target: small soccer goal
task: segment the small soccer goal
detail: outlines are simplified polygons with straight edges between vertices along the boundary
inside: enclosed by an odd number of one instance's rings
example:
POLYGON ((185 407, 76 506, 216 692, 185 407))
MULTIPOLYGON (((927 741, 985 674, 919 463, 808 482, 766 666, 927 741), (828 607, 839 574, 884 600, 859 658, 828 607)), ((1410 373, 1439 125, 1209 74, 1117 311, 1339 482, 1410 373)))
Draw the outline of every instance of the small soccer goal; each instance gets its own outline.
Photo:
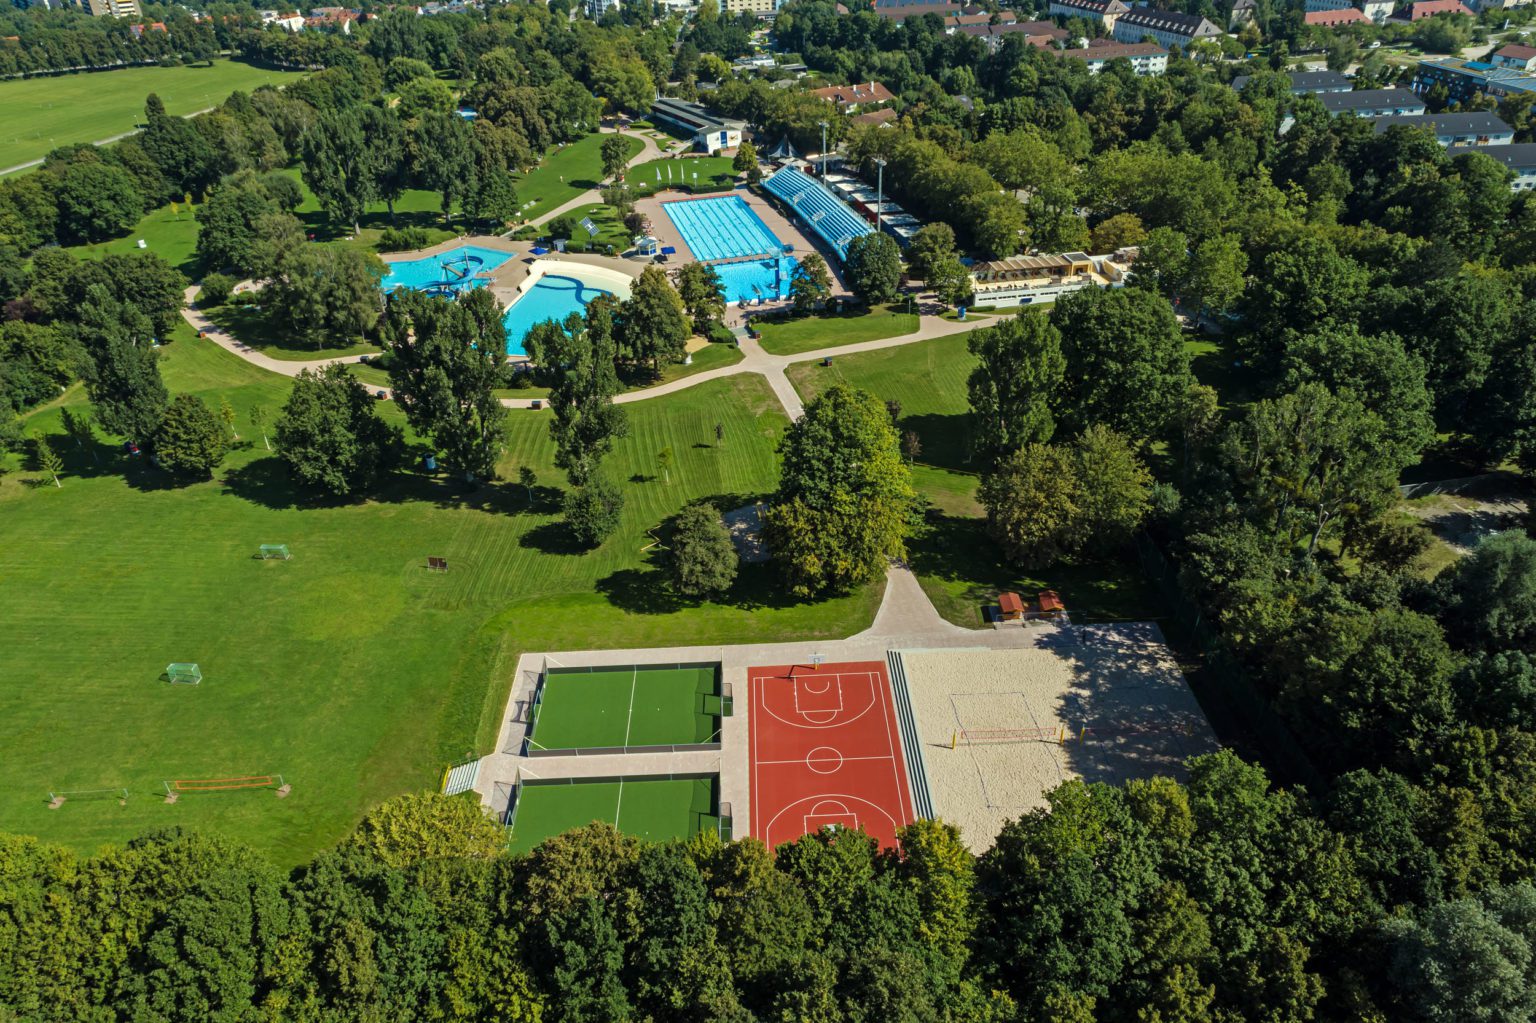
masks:
POLYGON ((192 662, 173 662, 167 666, 164 674, 167 681, 172 684, 178 684, 195 685, 200 684, 203 679, 199 664, 192 662))
POLYGON ((287 798, 293 787, 286 782, 281 774, 266 775, 236 776, 200 779, 183 779, 165 780, 163 784, 166 794, 165 803, 176 803, 183 794, 209 793, 259 789, 271 789, 278 798, 287 798))
POLYGON ((126 806, 130 791, 126 788, 110 788, 103 788, 72 790, 55 790, 49 792, 48 809, 58 809, 67 802, 104 801, 108 800, 117 802, 121 806, 126 806))
POLYGON ((256 557, 260 560, 289 560, 292 556, 287 544, 261 544, 256 557))

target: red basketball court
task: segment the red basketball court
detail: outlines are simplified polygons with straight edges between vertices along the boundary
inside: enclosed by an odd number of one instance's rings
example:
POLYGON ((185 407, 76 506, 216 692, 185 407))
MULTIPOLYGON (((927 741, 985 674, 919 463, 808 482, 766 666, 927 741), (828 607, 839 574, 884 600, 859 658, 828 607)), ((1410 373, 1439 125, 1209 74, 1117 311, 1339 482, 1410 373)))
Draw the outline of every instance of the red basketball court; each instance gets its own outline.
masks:
POLYGON ((750 668, 751 834, 773 847, 824 827, 862 828, 884 846, 894 846, 896 830, 914 819, 889 679, 883 661, 750 668))

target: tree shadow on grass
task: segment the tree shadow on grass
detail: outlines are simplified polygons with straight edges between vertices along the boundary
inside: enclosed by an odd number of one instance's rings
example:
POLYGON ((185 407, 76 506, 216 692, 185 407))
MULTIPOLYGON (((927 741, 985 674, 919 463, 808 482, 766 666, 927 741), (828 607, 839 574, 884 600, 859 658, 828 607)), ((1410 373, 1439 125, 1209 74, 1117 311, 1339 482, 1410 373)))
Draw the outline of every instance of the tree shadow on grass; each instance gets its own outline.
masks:
POLYGON ((555 521, 539 525, 525 533, 519 540, 520 546, 553 555, 585 555, 593 549, 577 542, 567 525, 562 521, 555 521))
POLYGON ((964 471, 975 471, 976 467, 970 460, 968 437, 971 426, 970 416, 966 413, 948 414, 932 414, 906 415, 899 420, 898 431, 903 437, 909 430, 918 434, 922 446, 921 461, 939 468, 964 471))

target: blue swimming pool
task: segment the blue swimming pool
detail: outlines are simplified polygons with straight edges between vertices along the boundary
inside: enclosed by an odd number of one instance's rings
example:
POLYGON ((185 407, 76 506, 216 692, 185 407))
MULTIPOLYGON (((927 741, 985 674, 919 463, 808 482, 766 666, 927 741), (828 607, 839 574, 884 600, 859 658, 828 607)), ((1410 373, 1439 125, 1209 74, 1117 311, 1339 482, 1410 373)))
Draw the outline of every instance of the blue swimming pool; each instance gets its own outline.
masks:
POLYGON ((793 258, 785 255, 786 247, 740 196, 732 195, 701 199, 662 203, 662 208, 695 258, 702 262, 710 262, 721 279, 726 300, 732 302, 782 299, 788 295, 788 286, 796 265, 793 258), (743 259, 750 256, 764 256, 758 260, 743 259), (724 260, 741 260, 737 262, 719 262, 724 260))
POLYGON ((512 254, 480 246, 469 245, 457 247, 433 256, 389 262, 390 272, 380 282, 381 288, 387 293, 401 287, 447 294, 482 286, 487 282, 479 276, 493 270, 512 258, 512 254))
POLYGON ((507 309, 504 319, 509 354, 524 354, 523 340, 534 325, 552 319, 562 322, 570 313, 583 311, 586 304, 598 296, 612 293, 571 277, 547 273, 507 309))

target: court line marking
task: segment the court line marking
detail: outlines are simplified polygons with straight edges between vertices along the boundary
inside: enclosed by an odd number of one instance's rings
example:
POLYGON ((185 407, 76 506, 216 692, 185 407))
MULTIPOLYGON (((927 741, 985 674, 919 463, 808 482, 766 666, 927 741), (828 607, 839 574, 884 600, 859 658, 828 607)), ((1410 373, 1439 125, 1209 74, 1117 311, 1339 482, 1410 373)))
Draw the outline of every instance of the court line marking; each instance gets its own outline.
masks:
POLYGON ((619 829, 620 812, 622 805, 622 797, 624 785, 624 779, 620 776, 618 795, 616 801, 614 820, 614 826, 615 830, 619 829))
MULTIPOLYGON (((851 800, 857 803, 861 803, 882 815, 890 822, 893 832, 898 829, 895 818, 881 806, 868 799, 844 793, 823 792, 803 797, 781 808, 769 822, 763 833, 762 840, 772 848, 777 844, 772 841, 773 829, 779 819, 795 807, 813 800, 851 800)), ((844 811, 857 818, 858 813, 850 807, 844 811)), ((802 813, 802 824, 806 814, 802 813)))
POLYGON ((631 692, 628 703, 628 713, 626 723, 626 734, 624 744, 627 747, 629 743, 631 731, 635 695, 637 686, 638 670, 638 666, 632 669, 632 679, 631 692))
MULTIPOLYGON (((770 760, 758 761, 759 764, 771 766, 778 765, 793 765, 806 766, 806 758, 802 758, 792 760, 770 760)), ((893 756, 885 755, 882 756, 843 757, 844 762, 893 760, 893 756)), ((831 747, 819 747, 819 749, 831 747)))
POLYGON ((763 691, 761 710, 789 727, 808 729, 822 729, 839 727, 856 722, 869 713, 875 702, 874 693, 876 673, 870 672, 847 672, 838 674, 840 687, 842 677, 861 678, 870 683, 870 702, 851 717, 839 718, 824 724, 790 720, 777 713, 767 702, 766 687, 756 684, 763 681, 785 681, 784 676, 770 675, 749 676, 749 685, 754 692, 763 691))

